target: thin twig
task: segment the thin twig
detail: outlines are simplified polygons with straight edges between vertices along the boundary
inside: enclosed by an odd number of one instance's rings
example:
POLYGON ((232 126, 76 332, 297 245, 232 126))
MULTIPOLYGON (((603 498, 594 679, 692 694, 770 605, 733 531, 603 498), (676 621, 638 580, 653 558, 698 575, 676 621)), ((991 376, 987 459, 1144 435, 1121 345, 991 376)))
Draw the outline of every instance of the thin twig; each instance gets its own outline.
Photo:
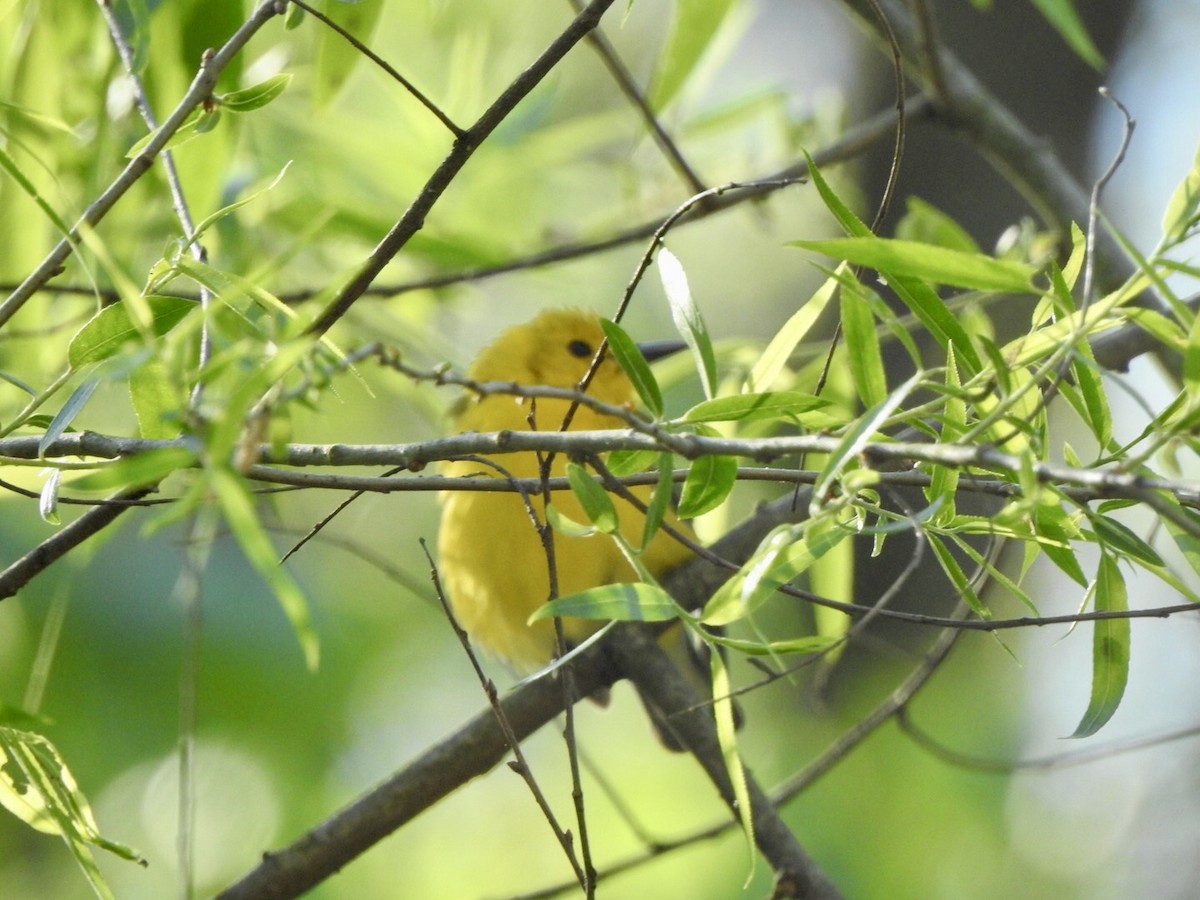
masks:
POLYGON ((461 138, 467 133, 410 81, 391 65, 338 23, 326 15, 302 0, 289 0, 337 33, 359 52, 365 56, 403 86, 414 98, 432 114, 457 138, 461 138))

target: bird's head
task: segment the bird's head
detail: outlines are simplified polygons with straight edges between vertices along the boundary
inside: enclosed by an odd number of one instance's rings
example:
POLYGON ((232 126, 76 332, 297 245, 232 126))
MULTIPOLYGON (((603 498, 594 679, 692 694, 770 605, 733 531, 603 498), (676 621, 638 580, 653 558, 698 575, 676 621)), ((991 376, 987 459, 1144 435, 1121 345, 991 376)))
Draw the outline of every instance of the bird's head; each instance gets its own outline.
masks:
MULTIPOLYGON (((508 329, 483 351, 469 370, 470 377, 480 381, 509 381, 529 385, 541 385, 568 389, 576 387, 590 368, 596 352, 605 339, 598 315, 590 311, 575 309, 550 309, 542 312, 528 322, 508 329)), ((606 354, 588 389, 588 394, 616 406, 634 401, 634 388, 625 373, 610 355, 606 354)))

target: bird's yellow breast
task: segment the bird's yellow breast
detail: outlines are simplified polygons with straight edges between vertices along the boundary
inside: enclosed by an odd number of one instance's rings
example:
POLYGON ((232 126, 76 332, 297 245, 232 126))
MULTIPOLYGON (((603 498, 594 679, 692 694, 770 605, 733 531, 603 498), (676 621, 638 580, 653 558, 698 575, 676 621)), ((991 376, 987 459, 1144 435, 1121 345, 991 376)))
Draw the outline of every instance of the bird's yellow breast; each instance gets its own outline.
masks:
MULTIPOLYGON (((475 643, 520 669, 527 671, 547 663, 555 650, 554 627, 550 620, 527 625, 528 617, 550 598, 549 559, 538 528, 545 520, 545 503, 540 493, 525 498, 514 492, 449 491, 444 495, 439 541, 439 570, 456 618, 475 643)), ((477 380, 574 387, 587 369, 604 336, 595 315, 586 312, 553 310, 506 332, 480 356, 468 373, 477 380)), ((552 542, 558 596, 610 583, 634 580, 635 574, 612 540, 602 535, 580 539, 553 533, 552 542)), ((569 405, 566 401, 491 395, 470 403, 457 422, 457 431, 558 430, 569 405)), ((459 460, 448 463, 443 470, 453 476, 536 478, 540 473, 535 453, 498 454, 488 460, 459 460)), ((594 379, 588 393, 612 405, 630 405, 635 397, 632 386, 617 364, 608 358, 594 379)), ((686 559, 688 550, 661 531, 644 551, 643 560, 652 572, 662 571, 686 559)), ((615 497, 622 535, 635 547, 640 545, 645 516, 629 503, 615 497)), ((580 407, 571 424, 571 430, 623 427, 620 420, 580 407)), ((553 494, 554 506, 571 519, 587 521, 582 508, 568 490, 553 494)), ((600 622, 564 618, 566 638, 577 641, 598 629, 600 622)), ((563 475, 566 461, 561 454, 552 462, 551 475, 563 475)), ((644 502, 649 499, 649 487, 632 491, 644 502)))

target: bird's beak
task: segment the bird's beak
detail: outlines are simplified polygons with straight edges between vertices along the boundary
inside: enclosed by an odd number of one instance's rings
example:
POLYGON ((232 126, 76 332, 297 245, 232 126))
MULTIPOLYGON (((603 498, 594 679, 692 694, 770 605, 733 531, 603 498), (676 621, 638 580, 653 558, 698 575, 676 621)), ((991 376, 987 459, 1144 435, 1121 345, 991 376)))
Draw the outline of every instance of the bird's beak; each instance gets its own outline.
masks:
POLYGON ((643 342, 637 344, 639 350, 647 361, 652 362, 666 357, 686 348, 686 344, 682 341, 677 339, 663 339, 643 342))

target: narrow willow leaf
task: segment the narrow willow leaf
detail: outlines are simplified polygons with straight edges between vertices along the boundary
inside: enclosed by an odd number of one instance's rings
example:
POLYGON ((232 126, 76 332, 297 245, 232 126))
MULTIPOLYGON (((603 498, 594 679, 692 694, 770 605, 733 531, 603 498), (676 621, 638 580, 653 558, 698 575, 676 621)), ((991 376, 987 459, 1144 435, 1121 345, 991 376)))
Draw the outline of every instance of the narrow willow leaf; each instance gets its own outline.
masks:
POLYGON ((846 233, 852 236, 866 236, 871 235, 870 229, 833 190, 824 177, 812 156, 805 149, 804 153, 807 163, 808 173, 822 200, 846 233))
POLYGON ((733 4, 733 0, 677 0, 667 40, 658 56, 659 66, 654 75, 648 98, 653 109, 660 112, 676 96, 705 53, 733 4))
POLYGON ((703 401, 690 409, 678 421, 684 423, 699 423, 747 420, 766 418, 777 419, 797 419, 805 413, 831 406, 831 400, 804 393, 787 391, 772 392, 739 394, 703 401))
POLYGON ((970 578, 966 575, 958 561, 939 535, 925 533, 929 545, 942 568, 954 586, 958 596, 962 598, 980 618, 991 618, 990 612, 983 604, 973 588, 970 578))
MULTIPOLYGON (((1087 710, 1071 737, 1080 738, 1094 734, 1107 723, 1118 707, 1127 683, 1130 657, 1130 622, 1128 618, 1119 618, 1096 620, 1093 624, 1093 671, 1091 696, 1087 710)), ((1098 612, 1123 612, 1129 609, 1126 586, 1117 561, 1112 555, 1105 553, 1101 558, 1096 580, 1095 607, 1098 612)))
POLYGON ((101 898, 113 898, 88 845, 98 846, 125 859, 146 863, 135 850, 107 839, 100 835, 88 802, 80 791, 72 774, 54 746, 44 736, 7 727, 0 727, 0 803, 17 817, 36 830, 62 837, 96 895, 101 898))
POLYGON ((692 462, 682 489, 679 505, 679 515, 684 518, 694 518, 720 506, 730 494, 737 480, 737 459, 727 456, 703 456, 692 462))
POLYGON ((713 643, 750 656, 771 656, 791 654, 801 654, 808 655, 826 652, 841 643, 840 637, 820 636, 809 636, 771 641, 755 641, 708 634, 706 639, 713 643))
POLYGON ((599 533, 595 526, 578 522, 562 513, 554 503, 549 503, 546 508, 547 522, 554 530, 569 537, 578 538, 584 538, 593 536, 599 533))
MULTIPOLYGON (((77 368, 112 357, 118 353, 127 342, 143 337, 143 332, 133 321, 128 307, 124 304, 113 304, 102 309, 77 331, 68 345, 68 361, 72 367, 77 368)), ((150 332, 155 336, 165 335, 190 312, 200 307, 195 301, 177 297, 158 295, 148 295, 144 299, 150 313, 150 332)))
POLYGON ((609 349, 618 363, 630 379, 642 403, 656 418, 661 417, 663 410, 663 403, 660 389, 648 363, 638 349, 636 344, 620 326, 608 320, 601 319, 601 325, 609 344, 609 349))
POLYGON ((1181 239, 1197 222, 1200 217, 1200 149, 1198 149, 1191 168, 1174 192, 1165 211, 1162 226, 1164 237, 1167 241, 1176 241, 1181 239))
POLYGON ((840 296, 840 313, 846 348, 846 356, 856 392, 864 407, 869 408, 883 401, 887 395, 887 381, 875 319, 861 290, 849 289, 844 282, 840 296))
POLYGON ((573 462, 567 464, 566 475, 572 491, 582 507, 584 512, 600 532, 612 535, 617 529, 619 524, 617 514, 612 499, 604 487, 591 477, 583 466, 573 462))
MULTIPOLYGON (((966 403, 958 390, 961 386, 954 348, 950 347, 947 358, 945 384, 949 390, 942 411, 942 440, 948 443, 955 443, 964 432, 966 427, 966 403)), ((933 466, 930 486, 924 491, 930 503, 939 501, 943 503, 938 519, 944 523, 954 518, 956 514, 956 502, 960 471, 958 467, 946 465, 933 466)))
POLYGON ((683 266, 667 248, 663 247, 657 257, 659 275, 665 291, 676 327, 684 341, 692 351, 706 398, 711 399, 716 395, 716 360, 708 330, 693 299, 683 266))
POLYGON ((316 670, 319 660, 319 643, 304 594, 286 569, 279 565, 276 552, 253 507, 253 503, 243 482, 230 469, 216 467, 208 470, 210 484, 216 495, 225 518, 244 555, 270 587, 293 628, 309 669, 316 670))
POLYGON ((530 623, 543 619, 568 616, 580 618, 628 621, 663 621, 677 618, 679 609, 668 593, 658 586, 640 582, 631 582, 607 585, 560 597, 539 607, 529 618, 530 623))
POLYGON ((746 382, 746 389, 754 393, 770 389, 787 364, 789 358, 817 321, 836 292, 839 280, 836 274, 829 276, 807 301, 800 306, 771 340, 751 369, 746 382))
MULTIPOLYGON (((1200 540, 1193 533, 1166 516, 1162 516, 1161 520, 1178 549, 1193 572, 1200 574, 1200 540)), ((1178 504, 1178 501, 1168 495, 1159 495, 1166 502, 1174 506, 1177 514, 1190 521, 1194 529, 1200 529, 1200 515, 1194 511, 1178 504)))
POLYGON ((882 424, 904 401, 923 379, 924 373, 919 371, 895 389, 884 401, 877 404, 859 418, 831 453, 813 488, 809 514, 816 516, 833 485, 844 469, 878 430, 882 424))
POLYGON ((264 107, 283 93, 294 77, 290 74, 276 74, 255 85, 220 95, 216 98, 221 106, 232 112, 245 113, 264 107))
POLYGON ((1116 554, 1127 556, 1148 566, 1159 567, 1164 566, 1165 562, 1153 548, 1126 526, 1117 520, 1103 515, 1092 515, 1090 519, 1100 544, 1116 554))
POLYGON ((850 530, 832 522, 829 515, 811 520, 803 526, 783 526, 771 532, 743 567, 742 572, 723 585, 706 604, 702 616, 703 623, 712 626, 727 625, 752 613, 778 589, 809 569, 813 563, 851 534, 850 530))
POLYGON ((100 382, 95 379, 88 379, 76 388, 52 420, 45 433, 39 441, 38 452, 40 457, 44 456, 49 446, 66 431, 79 413, 83 409, 100 382))
POLYGON ((616 450, 610 452, 605 459, 605 465, 614 476, 620 477, 644 472, 657 462, 659 454, 653 450, 616 450))
POLYGON ((789 244, 837 259, 872 268, 889 276, 900 275, 923 279, 930 282, 975 290, 1014 293, 1032 293, 1032 280, 1035 270, 1026 264, 975 253, 967 253, 934 245, 870 236, 798 241, 789 244))
POLYGON ((754 812, 751 803, 746 776, 737 746, 737 718, 731 694, 731 685, 724 659, 720 653, 714 652, 709 654, 712 679, 713 705, 718 741, 733 790, 740 822, 747 842, 750 864, 747 882, 753 877, 757 858, 754 825, 754 812))
POLYGON ((644 523, 641 547, 647 547, 659 529, 665 516, 673 501, 673 459, 670 453, 663 452, 658 455, 657 466, 658 478, 648 506, 644 523))
POLYGON ((1105 64, 1103 56, 1093 42, 1077 13, 1072 0, 1030 0, 1048 22, 1082 60, 1096 70, 1102 70, 1105 64))

